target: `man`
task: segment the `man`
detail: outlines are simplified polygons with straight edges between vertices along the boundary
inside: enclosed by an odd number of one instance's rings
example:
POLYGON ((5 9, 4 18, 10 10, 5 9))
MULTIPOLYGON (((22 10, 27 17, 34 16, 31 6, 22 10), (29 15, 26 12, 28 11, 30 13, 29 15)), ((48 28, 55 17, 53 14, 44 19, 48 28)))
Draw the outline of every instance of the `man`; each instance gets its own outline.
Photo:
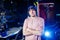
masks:
POLYGON ((25 40, 41 40, 41 36, 44 30, 44 19, 40 17, 39 17, 36 15, 37 13, 36 7, 35 6, 32 6, 28 7, 28 9, 29 17, 25 19, 23 27, 23 35, 25 36, 25 40))

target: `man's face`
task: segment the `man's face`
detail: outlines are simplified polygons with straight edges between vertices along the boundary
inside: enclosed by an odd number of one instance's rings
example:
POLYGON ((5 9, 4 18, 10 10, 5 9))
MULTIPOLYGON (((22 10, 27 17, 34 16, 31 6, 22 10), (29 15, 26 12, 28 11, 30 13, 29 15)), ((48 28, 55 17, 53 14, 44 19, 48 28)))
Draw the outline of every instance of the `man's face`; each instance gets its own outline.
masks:
POLYGON ((30 9, 29 11, 29 15, 32 17, 36 16, 36 11, 34 9, 30 9))

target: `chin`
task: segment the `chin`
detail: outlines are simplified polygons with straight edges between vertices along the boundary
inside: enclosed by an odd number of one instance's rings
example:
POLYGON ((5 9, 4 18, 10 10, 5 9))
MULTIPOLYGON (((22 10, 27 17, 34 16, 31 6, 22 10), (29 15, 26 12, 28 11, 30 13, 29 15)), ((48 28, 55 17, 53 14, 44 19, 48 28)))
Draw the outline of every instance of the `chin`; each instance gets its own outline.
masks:
POLYGON ((36 16, 31 16, 34 17, 36 16))

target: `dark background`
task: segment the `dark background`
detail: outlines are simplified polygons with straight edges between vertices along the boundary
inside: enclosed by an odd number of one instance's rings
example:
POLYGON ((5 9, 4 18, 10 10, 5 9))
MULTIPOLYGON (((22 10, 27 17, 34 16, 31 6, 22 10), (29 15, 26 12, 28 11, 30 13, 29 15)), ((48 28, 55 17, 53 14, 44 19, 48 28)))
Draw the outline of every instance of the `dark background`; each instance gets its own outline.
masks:
MULTIPOLYGON (((17 27, 23 26, 24 21, 27 16, 27 10, 28 6, 35 4, 33 3, 37 1, 40 3, 54 3, 54 15, 55 13, 54 17, 55 15, 54 19, 55 17, 55 22, 57 22, 56 26, 52 27, 52 30, 54 27, 54 32, 56 32, 55 36, 56 34, 56 39, 59 40, 60 38, 60 16, 56 15, 59 14, 60 14, 60 2, 57 0, 0 0, 0 14, 3 10, 3 12, 6 12, 6 18, 8 21, 7 22, 8 28, 17 27)), ((50 28, 50 27, 49 26, 49 28, 50 28)), ((19 34, 19 36, 20 36, 20 35, 19 34)))

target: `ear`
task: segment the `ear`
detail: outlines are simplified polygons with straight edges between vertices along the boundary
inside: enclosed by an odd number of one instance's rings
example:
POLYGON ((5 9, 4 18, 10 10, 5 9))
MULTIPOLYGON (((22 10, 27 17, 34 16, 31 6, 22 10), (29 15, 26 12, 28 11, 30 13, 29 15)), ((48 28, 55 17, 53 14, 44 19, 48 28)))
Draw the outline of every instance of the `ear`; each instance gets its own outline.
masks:
POLYGON ((30 17, 29 12, 27 12, 27 16, 30 17))

